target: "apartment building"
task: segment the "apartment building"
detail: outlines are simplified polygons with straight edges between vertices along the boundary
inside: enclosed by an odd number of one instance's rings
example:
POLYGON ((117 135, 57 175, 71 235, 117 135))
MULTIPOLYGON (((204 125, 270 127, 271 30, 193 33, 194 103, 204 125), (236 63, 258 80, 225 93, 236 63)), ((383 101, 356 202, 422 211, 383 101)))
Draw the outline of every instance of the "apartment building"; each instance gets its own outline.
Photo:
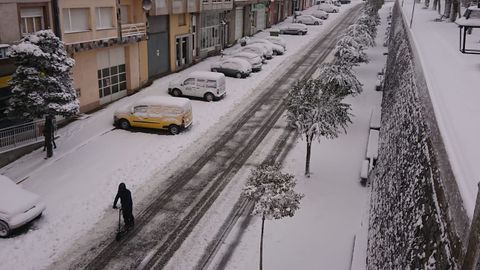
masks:
POLYGON ((92 110, 103 104, 111 102, 133 92, 147 82, 148 78, 147 63, 146 18, 140 1, 130 0, 84 0, 58 0, 58 6, 62 40, 65 42, 67 50, 76 61, 73 71, 73 79, 82 112, 92 110))
POLYGON ((16 43, 25 35, 41 30, 53 28, 52 13, 52 5, 50 0, 0 0, 0 33, 0 128, 8 123, 3 113, 8 99, 11 95, 11 89, 7 84, 15 70, 15 66, 11 59, 7 57, 7 50, 11 45, 16 43))

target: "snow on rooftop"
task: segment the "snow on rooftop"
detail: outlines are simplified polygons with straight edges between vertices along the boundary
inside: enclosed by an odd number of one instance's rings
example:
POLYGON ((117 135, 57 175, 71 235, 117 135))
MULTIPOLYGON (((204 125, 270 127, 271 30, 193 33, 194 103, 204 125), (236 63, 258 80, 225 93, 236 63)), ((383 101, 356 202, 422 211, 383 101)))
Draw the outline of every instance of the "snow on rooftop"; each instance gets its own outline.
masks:
POLYGON ((194 71, 187 76, 190 77, 200 77, 209 80, 216 80, 220 79, 225 78, 225 75, 221 73, 216 72, 204 71, 194 71))
POLYGON ((135 105, 158 105, 169 106, 180 107, 185 108, 191 106, 190 104, 190 100, 186 98, 182 98, 165 96, 148 96, 142 98, 135 102, 135 105))

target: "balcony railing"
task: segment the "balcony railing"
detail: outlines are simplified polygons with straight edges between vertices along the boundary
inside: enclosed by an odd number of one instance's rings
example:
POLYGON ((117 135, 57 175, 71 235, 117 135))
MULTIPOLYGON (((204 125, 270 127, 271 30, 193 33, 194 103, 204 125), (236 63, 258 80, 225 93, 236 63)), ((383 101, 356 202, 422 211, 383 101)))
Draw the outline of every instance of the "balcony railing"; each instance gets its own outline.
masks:
POLYGON ((145 36, 146 34, 146 24, 144 23, 136 23, 132 24, 122 24, 121 27, 121 31, 122 37, 141 36, 145 36))

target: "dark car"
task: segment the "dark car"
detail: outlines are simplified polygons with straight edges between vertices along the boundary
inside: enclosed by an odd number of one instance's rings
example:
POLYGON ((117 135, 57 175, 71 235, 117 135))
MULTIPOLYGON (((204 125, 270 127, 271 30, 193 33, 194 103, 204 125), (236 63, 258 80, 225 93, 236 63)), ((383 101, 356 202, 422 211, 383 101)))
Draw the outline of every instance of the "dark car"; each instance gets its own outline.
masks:
POLYGON ((286 34, 301 35, 305 35, 307 32, 308 31, 306 25, 298 23, 292 23, 280 27, 280 34, 286 34))

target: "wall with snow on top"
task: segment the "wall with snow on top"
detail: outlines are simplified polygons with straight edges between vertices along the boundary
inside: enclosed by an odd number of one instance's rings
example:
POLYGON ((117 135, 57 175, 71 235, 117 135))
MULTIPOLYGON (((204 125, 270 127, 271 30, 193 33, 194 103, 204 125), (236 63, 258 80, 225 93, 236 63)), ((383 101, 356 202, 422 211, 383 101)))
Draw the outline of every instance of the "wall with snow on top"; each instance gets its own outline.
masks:
POLYGON ((466 215, 460 201, 453 199, 455 182, 446 155, 442 155, 444 149, 433 112, 426 85, 416 53, 408 34, 408 28, 405 24, 397 2, 393 10, 393 16, 383 98, 378 161, 371 177, 371 186, 372 190, 367 261, 367 269, 456 269, 463 253, 465 235, 457 232, 465 229, 466 215))

